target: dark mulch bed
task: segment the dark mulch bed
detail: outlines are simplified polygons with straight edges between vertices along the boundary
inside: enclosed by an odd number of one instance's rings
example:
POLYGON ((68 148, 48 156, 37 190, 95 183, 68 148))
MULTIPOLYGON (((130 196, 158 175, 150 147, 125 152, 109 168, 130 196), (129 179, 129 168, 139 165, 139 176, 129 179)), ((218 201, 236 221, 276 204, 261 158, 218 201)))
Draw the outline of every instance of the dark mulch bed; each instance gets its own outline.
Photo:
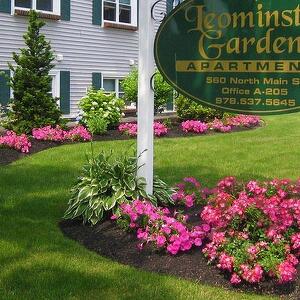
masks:
MULTIPOLYGON (((17 160, 29 155, 51 148, 67 144, 71 144, 71 142, 58 142, 44 141, 40 141, 33 139, 31 139, 32 146, 29 154, 24 154, 17 151, 13 149, 5 148, 0 148, 0 166, 9 164, 17 160)), ((120 134, 118 130, 110 130, 104 135, 95 135, 93 138, 94 141, 102 141, 123 140, 127 140, 131 139, 134 140, 134 137, 128 137, 130 136, 120 134)), ((204 135, 199 135, 191 133, 183 133, 178 123, 168 130, 168 134, 164 138, 188 137, 195 136, 204 136, 218 134, 213 132, 204 135)), ((248 129, 246 128, 235 128, 232 132, 251 130, 256 129, 254 128, 248 129)))
MULTIPOLYGON (((88 249, 120 263, 148 271, 165 274, 174 275, 185 279, 189 279, 201 283, 221 287, 226 289, 268 295, 280 295, 282 299, 287 299, 300 300, 300 280, 298 278, 296 283, 282 285, 278 285, 273 279, 256 285, 244 284, 234 288, 229 282, 230 277, 212 265, 208 265, 206 260, 201 252, 200 248, 193 248, 191 251, 174 256, 169 255, 164 252, 159 252, 153 249, 147 247, 141 251, 137 249, 138 241, 133 233, 128 233, 117 227, 113 221, 106 221, 96 226, 92 227, 83 225, 81 221, 77 220, 62 221, 59 225, 64 235, 78 242, 83 245, 88 249)), ((191 219, 194 223, 198 221, 199 217, 194 210, 194 215, 191 219)))

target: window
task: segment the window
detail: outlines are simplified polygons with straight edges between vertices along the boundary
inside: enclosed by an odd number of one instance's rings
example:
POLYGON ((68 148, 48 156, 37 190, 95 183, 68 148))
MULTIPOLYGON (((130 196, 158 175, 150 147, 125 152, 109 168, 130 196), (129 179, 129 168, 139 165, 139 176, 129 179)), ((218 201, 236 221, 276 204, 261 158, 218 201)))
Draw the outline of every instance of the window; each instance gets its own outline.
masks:
MULTIPOLYGON (((58 71, 51 71, 49 75, 51 76, 52 80, 51 87, 52 85, 51 94, 54 99, 55 98, 60 98, 60 72, 58 71)), ((59 107, 60 106, 59 99, 57 103, 59 107)))
POLYGON ((106 92, 111 93, 115 93, 116 95, 116 97, 121 98, 124 96, 124 93, 121 86, 122 80, 123 79, 112 79, 106 78, 104 79, 103 80, 103 87, 106 92))
POLYGON ((103 3, 103 17, 104 21, 112 22, 117 23, 127 24, 135 26, 137 25, 137 0, 104 0, 103 3))
POLYGON ((14 0, 14 8, 17 9, 26 10, 33 9, 37 11, 42 12, 49 14, 61 15, 60 14, 60 1, 62 0, 14 0))

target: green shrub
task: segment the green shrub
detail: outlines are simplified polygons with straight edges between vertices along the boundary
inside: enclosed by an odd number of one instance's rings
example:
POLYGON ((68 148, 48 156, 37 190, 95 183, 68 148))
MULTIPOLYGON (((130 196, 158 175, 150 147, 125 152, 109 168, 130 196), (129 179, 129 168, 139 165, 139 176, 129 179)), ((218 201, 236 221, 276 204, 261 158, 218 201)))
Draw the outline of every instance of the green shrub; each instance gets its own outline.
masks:
POLYGON ((88 126, 88 123, 90 119, 96 118, 104 120, 107 122, 108 127, 113 127, 119 123, 122 116, 122 110, 124 107, 124 100, 116 98, 115 94, 109 94, 105 93, 102 89, 98 90, 93 89, 89 89, 86 96, 81 99, 79 106, 83 110, 83 115, 82 122, 88 126))
POLYGON ((26 47, 21 49, 19 54, 13 52, 14 65, 10 63, 8 64, 13 76, 8 79, 9 84, 13 91, 13 98, 11 104, 11 109, 8 113, 8 118, 6 124, 7 127, 19 133, 30 133, 33 128, 37 128, 49 125, 55 126, 61 123, 61 113, 57 105, 57 99, 53 98, 51 94, 51 85, 52 79, 48 72, 54 67, 53 63, 55 56, 50 44, 40 32, 45 23, 38 18, 38 13, 34 11, 30 11, 29 16, 29 23, 27 32, 23 35, 26 47))
MULTIPOLYGON (((172 89, 170 85, 164 80, 161 74, 157 70, 154 80, 154 85, 155 89, 154 96, 154 101, 155 111, 163 111, 167 103, 172 95, 172 89)), ((131 103, 137 103, 138 97, 138 70, 135 68, 133 68, 127 77, 122 81, 122 86, 124 93, 124 101, 131 103)))
POLYGON ((200 120, 206 122, 212 121, 216 118, 221 119, 224 117, 224 112, 206 107, 196 102, 181 95, 176 99, 176 109, 178 117, 183 120, 200 120))
POLYGON ((155 204, 163 204, 167 205, 173 203, 171 197, 172 190, 162 181, 157 177, 155 177, 154 188, 155 188, 154 195, 149 198, 145 190, 146 183, 144 178, 137 178, 137 159, 135 156, 119 155, 116 158, 111 151, 108 155, 102 151, 98 156, 89 158, 87 163, 83 168, 82 173, 78 180, 77 184, 71 189, 71 198, 64 216, 65 219, 73 219, 78 217, 82 218, 84 223, 96 224, 109 214, 118 212, 119 205, 125 202, 129 202, 135 199, 141 198, 148 199, 155 204))
POLYGON ((98 134, 100 135, 106 133, 108 128, 108 122, 107 120, 96 116, 93 116, 87 119, 86 124, 89 130, 92 134, 98 134))

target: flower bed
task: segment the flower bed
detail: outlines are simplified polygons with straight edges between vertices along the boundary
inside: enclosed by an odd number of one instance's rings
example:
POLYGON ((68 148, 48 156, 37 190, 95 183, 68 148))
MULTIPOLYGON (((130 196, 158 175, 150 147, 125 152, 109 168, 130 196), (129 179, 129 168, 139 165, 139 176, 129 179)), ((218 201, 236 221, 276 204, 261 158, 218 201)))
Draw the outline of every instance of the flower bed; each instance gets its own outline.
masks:
POLYGON ((23 153, 29 153, 30 147, 31 149, 31 144, 28 138, 25 134, 19 135, 12 131, 7 131, 5 135, 4 136, 0 136, 0 146, 2 146, 12 148, 23 153))
POLYGON ((244 115, 239 115, 230 117, 223 121, 216 118, 212 123, 204 123, 200 121, 194 120, 190 120, 182 122, 181 125, 183 132, 187 133, 206 134, 209 130, 218 132, 227 133, 231 131, 236 128, 250 128, 255 127, 260 125, 261 121, 260 117, 256 116, 244 115))
MULTIPOLYGON (((137 129, 138 127, 136 123, 125 123, 119 125, 118 129, 121 134, 126 134, 126 135, 134 137, 137 136, 137 129)), ((158 137, 166 135, 168 132, 168 127, 164 124, 160 122, 155 122, 153 123, 154 135, 158 137)))
POLYGON ((54 128, 50 126, 48 126, 41 128, 37 128, 32 130, 32 137, 38 140, 49 141, 54 141, 58 142, 71 140, 69 141, 90 141, 92 138, 92 136, 85 127, 84 127, 80 125, 73 128, 68 131, 64 130, 59 126, 58 126, 54 128))
POLYGON ((178 184, 173 199, 177 206, 184 206, 188 209, 196 205, 199 209, 200 215, 198 223, 193 225, 187 224, 188 214, 179 213, 175 210, 172 214, 168 208, 158 208, 146 201, 138 200, 121 205, 120 214, 112 216, 122 228, 136 230, 140 249, 149 244, 170 254, 175 255, 182 251, 188 251, 194 246, 199 247, 203 245, 202 251, 209 262, 215 263, 217 267, 223 271, 231 274, 231 283, 235 285, 244 281, 252 284, 261 282, 268 278, 275 278, 279 284, 294 281, 297 276, 296 267, 299 263, 300 251, 300 235, 299 231, 300 219, 300 181, 294 182, 287 180, 277 180, 261 183, 252 180, 246 184, 240 183, 233 177, 228 177, 220 181, 214 189, 203 188, 195 178, 184 178, 182 183, 178 184))
POLYGON ((298 259, 300 252, 300 235, 299 231, 300 219, 300 182, 292 182, 288 180, 275 180, 263 183, 251 181, 245 185, 238 182, 232 176, 220 181, 215 192, 209 197, 208 204, 204 208, 200 217, 212 227, 212 232, 209 238, 209 242, 203 250, 208 259, 217 263, 218 268, 232 273, 231 283, 236 284, 243 280, 253 284, 270 277, 278 279, 279 283, 283 283, 295 280, 297 272, 295 267, 299 263, 298 259))

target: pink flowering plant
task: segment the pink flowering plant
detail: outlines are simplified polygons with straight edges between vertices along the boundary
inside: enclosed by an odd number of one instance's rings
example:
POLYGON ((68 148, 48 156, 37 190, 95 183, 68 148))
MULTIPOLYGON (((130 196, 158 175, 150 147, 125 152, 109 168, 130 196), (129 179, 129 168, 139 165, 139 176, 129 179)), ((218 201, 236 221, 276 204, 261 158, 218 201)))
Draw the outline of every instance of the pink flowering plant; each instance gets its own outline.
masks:
POLYGON ((185 177, 182 182, 176 185, 176 192, 172 195, 172 199, 173 199, 175 204, 180 205, 187 206, 185 207, 190 208, 198 204, 204 203, 203 202, 203 201, 205 190, 206 189, 202 190, 200 182, 195 178, 193 177, 185 177))
POLYGON ((231 274, 231 284, 238 284, 243 281, 251 283, 258 283, 269 277, 277 279, 280 284, 295 280, 297 273, 296 267, 299 263, 298 259, 300 254, 300 235, 299 231, 300 219, 300 181, 294 182, 287 180, 275 180, 268 182, 260 183, 256 181, 251 181, 246 184, 238 183, 233 176, 220 181, 215 191, 209 196, 207 204, 201 213, 202 220, 211 226, 212 231, 209 237, 209 241, 202 251, 210 261, 216 263, 218 268, 231 274))
POLYGON ((7 131, 5 135, 4 136, 0 136, 0 147, 5 147, 12 148, 23 153, 29 153, 31 147, 31 143, 29 139, 26 134, 18 135, 15 132, 11 131, 7 131))
POLYGON ((40 128, 34 128, 32 131, 32 137, 38 140, 49 141, 53 141, 60 142, 69 140, 72 141, 89 141, 92 139, 92 135, 90 133, 84 126, 80 125, 78 125, 68 131, 64 130, 59 126, 54 127, 48 126, 40 128))
POLYGON ((210 131, 220 132, 225 133, 230 133, 233 129, 238 128, 250 128, 255 127, 260 125, 261 121, 260 116, 240 115, 229 117, 223 120, 215 118, 211 123, 206 123, 196 120, 188 120, 181 123, 181 127, 184 133, 189 133, 204 134, 210 131))
POLYGON ((120 211, 119 215, 113 215, 112 219, 117 220, 117 222, 122 228, 135 230, 139 241, 138 247, 141 251, 147 244, 159 250, 163 250, 170 254, 175 255, 183 251, 189 251, 193 246, 200 247, 202 244, 205 237, 210 230, 210 226, 205 224, 198 226, 194 226, 188 227, 187 222, 188 216, 177 212, 176 211, 172 213, 166 208, 157 207, 148 201, 136 200, 130 203, 124 203, 120 205, 120 211))
POLYGON ((192 132, 190 133, 204 134, 207 132, 208 128, 207 124, 204 123, 200 121, 194 120, 188 120, 181 123, 182 130, 186 133, 192 132))
MULTIPOLYGON (((129 136, 133 137, 137 136, 137 124, 135 123, 125 123, 119 125, 118 129, 120 133, 125 134, 129 136)), ((156 137, 160 137, 168 134, 168 127, 164 124, 160 122, 154 122, 153 124, 154 134, 156 137)))

